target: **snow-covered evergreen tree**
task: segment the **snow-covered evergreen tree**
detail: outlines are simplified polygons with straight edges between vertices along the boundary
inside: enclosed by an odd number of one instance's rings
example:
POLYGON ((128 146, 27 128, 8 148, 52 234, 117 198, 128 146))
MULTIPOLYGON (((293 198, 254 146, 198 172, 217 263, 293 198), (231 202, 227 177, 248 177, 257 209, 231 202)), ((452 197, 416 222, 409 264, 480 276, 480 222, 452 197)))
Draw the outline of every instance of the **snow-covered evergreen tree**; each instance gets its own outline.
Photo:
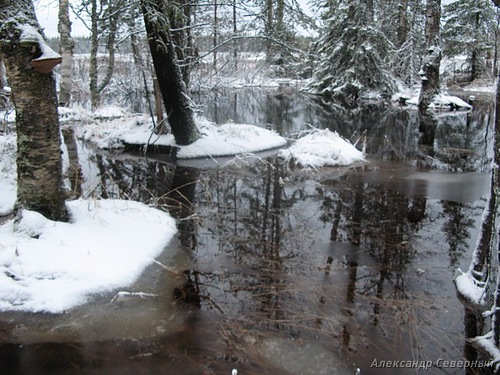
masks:
POLYGON ((493 54, 495 39, 495 30, 497 26, 496 18, 498 11, 491 0, 458 0, 444 6, 444 13, 445 23, 443 29, 442 35, 444 43, 444 53, 448 56, 466 55, 468 59, 468 66, 470 74, 470 81, 472 81, 485 72, 487 66, 486 61, 487 57, 493 54))
POLYGON ((393 54, 391 64, 392 70, 398 79, 404 82, 405 85, 411 86, 419 82, 418 73, 421 63, 422 56, 425 52, 425 43, 423 30, 425 25, 425 1, 419 0, 415 0, 411 1, 407 0, 393 0, 391 1, 379 1, 377 12, 377 23, 381 31, 389 38, 396 48, 393 54))
POLYGON ((353 105, 359 99, 374 94, 391 95, 396 89, 396 80, 389 70, 390 51, 393 49, 393 45, 385 35, 374 26, 373 2, 369 3, 373 6, 362 5, 356 0, 349 0, 344 2, 329 1, 327 7, 324 32, 317 44, 315 53, 315 65, 313 69, 313 78, 307 89, 308 92, 321 95, 353 105))

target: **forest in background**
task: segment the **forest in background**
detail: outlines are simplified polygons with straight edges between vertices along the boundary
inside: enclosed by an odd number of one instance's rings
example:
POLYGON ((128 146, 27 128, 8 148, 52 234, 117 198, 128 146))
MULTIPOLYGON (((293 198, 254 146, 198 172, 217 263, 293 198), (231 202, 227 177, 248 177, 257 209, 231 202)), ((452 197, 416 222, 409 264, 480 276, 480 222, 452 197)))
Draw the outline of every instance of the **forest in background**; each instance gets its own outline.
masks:
MULTIPOLYGON (((263 79, 290 79, 307 80, 307 92, 351 104, 360 98, 387 97, 403 89, 418 86, 421 81, 421 68, 426 51, 425 28, 426 1, 358 1, 314 0, 309 3, 314 15, 305 14, 297 2, 292 0, 268 1, 245 1, 234 0, 226 2, 169 2, 169 16, 179 64, 190 92, 223 87, 258 86, 264 83, 263 79)), ((123 0, 101 1, 69 1, 69 8, 89 26, 89 38, 53 38, 48 42, 54 50, 68 49, 73 54, 72 103, 83 105, 117 104, 142 113, 147 105, 142 99, 154 94, 154 75, 140 6, 123 0)), ((499 11, 489 0, 458 0, 442 7, 440 41, 442 50, 441 85, 467 85, 475 82, 482 85, 492 82, 497 73, 499 11)))

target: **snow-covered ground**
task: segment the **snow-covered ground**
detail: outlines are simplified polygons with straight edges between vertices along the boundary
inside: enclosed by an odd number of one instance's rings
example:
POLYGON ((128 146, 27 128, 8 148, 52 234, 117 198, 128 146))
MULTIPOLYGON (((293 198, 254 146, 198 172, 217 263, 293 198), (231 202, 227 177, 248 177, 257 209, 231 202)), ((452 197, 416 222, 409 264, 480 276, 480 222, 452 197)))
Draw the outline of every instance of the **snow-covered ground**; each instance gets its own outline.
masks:
MULTIPOLYGON (((12 218, 0 225, 0 310, 16 310, 38 312, 60 313, 86 302, 93 294, 111 291, 132 284, 162 251, 176 232, 174 220, 166 213, 133 201, 115 200, 78 200, 66 202, 72 220, 68 223, 54 222, 35 212, 23 210, 21 220, 17 222, 12 218)), ((261 127, 244 124, 227 124, 218 126, 198 117, 197 122, 203 136, 192 145, 179 147, 177 158, 201 158, 253 153, 287 146, 287 140, 276 133, 261 127)), ((111 107, 97 111, 87 121, 81 121, 76 132, 82 139, 92 142, 102 148, 121 148, 124 143, 168 145, 177 147, 172 135, 152 136, 152 126, 146 117, 128 114, 119 108, 111 107)), ((326 130, 314 130, 296 141, 290 148, 280 150, 280 156, 303 166, 318 167, 329 165, 345 165, 364 160, 363 154, 337 134, 326 130)), ((16 197, 16 135, 12 132, 0 135, 0 217, 13 211, 16 197)), ((61 122, 89 117, 84 111, 73 109, 61 109, 61 122)))
POLYGON ((101 293, 131 284, 139 277, 142 272, 162 251, 176 232, 175 222, 168 214, 137 202, 118 200, 78 200, 66 202, 72 220, 68 223, 50 221, 37 212, 24 210, 20 221, 11 220, 0 226, 0 236, 2 240, 0 247, 0 310, 18 310, 38 312, 60 313, 83 303, 94 293, 101 293))
POLYGON ((288 141, 274 132, 258 126, 243 124, 226 124, 218 126, 202 118, 196 118, 196 122, 201 134, 200 139, 192 144, 187 146, 176 145, 173 135, 169 134, 156 135, 153 131, 153 126, 147 117, 121 114, 119 109, 112 107, 101 110, 94 116, 105 121, 95 121, 79 128, 77 132, 81 138, 94 143, 100 148, 107 149, 120 148, 126 144, 156 146, 171 146, 179 149, 176 155, 178 159, 184 159, 225 156, 264 151, 285 146, 288 141))

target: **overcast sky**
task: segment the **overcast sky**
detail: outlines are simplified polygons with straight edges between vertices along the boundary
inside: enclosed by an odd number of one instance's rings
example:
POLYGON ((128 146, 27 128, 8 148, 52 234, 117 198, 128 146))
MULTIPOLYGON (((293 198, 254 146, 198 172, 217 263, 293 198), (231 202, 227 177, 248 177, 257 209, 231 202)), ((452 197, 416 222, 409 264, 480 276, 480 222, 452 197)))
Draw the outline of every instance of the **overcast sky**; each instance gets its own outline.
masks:
MULTIPOLYGON (((43 28, 45 29, 45 35, 48 37, 56 37, 58 34, 57 28, 58 20, 57 13, 58 15, 58 0, 34 0, 35 8, 36 6, 38 20, 43 28)), ((72 14, 72 36, 88 35, 89 33, 88 29, 77 19, 72 14)), ((298 0, 299 4, 306 8, 308 0, 298 0)), ((442 0, 443 5, 457 0, 442 0)))

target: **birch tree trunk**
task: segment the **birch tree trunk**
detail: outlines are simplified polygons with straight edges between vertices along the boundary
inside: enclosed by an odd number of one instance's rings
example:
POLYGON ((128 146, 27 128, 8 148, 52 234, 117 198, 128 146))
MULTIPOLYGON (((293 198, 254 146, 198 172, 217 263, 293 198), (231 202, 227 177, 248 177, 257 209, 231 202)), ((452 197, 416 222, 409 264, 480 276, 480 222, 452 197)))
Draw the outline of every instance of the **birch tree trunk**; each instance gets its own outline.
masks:
MULTIPOLYGON (((16 110, 17 144, 18 153, 17 158, 18 189, 17 194, 17 206, 36 211, 53 220, 67 220, 64 194, 62 188, 61 141, 60 137, 55 80, 52 72, 42 73, 33 67, 34 59, 49 63, 46 53, 48 47, 43 38, 36 17, 33 5, 30 0, 2 0, 0 7, 0 55, 5 64, 8 79, 12 92, 12 99, 16 110), (42 54, 42 45, 46 51, 42 54)), ((54 52, 51 56, 58 56, 54 52)))
POLYGON ((74 45, 75 45, 74 41, 71 37, 71 25, 69 13, 69 4, 68 0, 59 0, 59 17, 58 30, 60 38, 60 50, 59 52, 63 58, 61 66, 61 77, 59 97, 59 103, 61 106, 65 106, 69 104, 71 98, 72 80, 72 61, 74 45))
POLYGON ((175 140, 178 145, 187 145, 192 143, 198 139, 200 135, 199 131, 195 123, 185 83, 178 62, 174 44, 172 38, 166 5, 164 1, 160 0, 141 0, 142 7, 147 34, 154 67, 165 107, 167 112, 167 118, 172 130, 175 140))

